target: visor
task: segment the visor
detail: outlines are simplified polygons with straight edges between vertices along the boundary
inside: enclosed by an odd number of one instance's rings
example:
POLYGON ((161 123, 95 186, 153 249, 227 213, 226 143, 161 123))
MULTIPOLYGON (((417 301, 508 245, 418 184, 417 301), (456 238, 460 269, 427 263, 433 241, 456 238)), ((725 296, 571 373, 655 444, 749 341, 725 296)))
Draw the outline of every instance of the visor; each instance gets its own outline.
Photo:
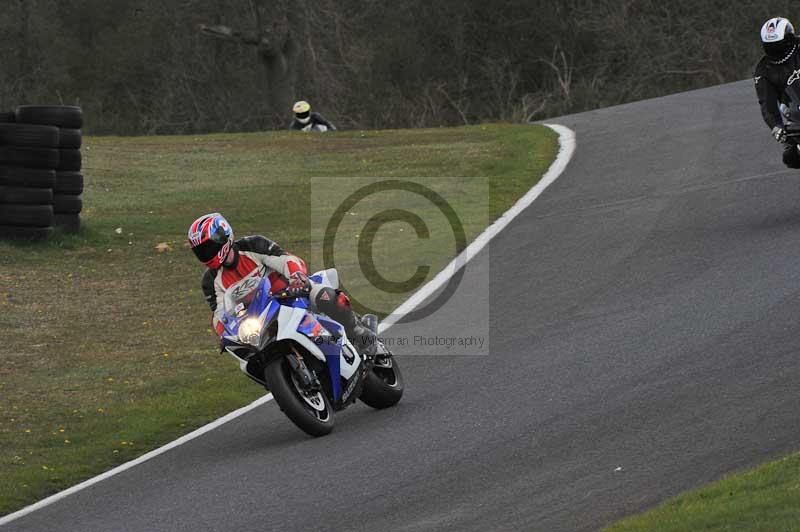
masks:
POLYGON ((208 240, 192 248, 192 250, 196 256, 201 262, 206 263, 216 257, 217 255, 224 246, 225 245, 212 240, 208 240))

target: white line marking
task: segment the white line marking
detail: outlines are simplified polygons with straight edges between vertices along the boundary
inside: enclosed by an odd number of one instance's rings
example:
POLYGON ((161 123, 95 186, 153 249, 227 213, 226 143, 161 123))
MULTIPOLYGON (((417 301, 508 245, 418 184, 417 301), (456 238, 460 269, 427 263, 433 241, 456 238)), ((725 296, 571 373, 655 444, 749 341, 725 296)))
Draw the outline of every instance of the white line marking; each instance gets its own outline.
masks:
POLYGON ((464 250, 430 281, 423 286, 389 315, 384 318, 379 327, 380 334, 418 306, 429 297, 444 286, 455 273, 462 268, 473 258, 501 231, 517 216, 537 199, 545 189, 557 179, 565 169, 574 153, 576 145, 575 133, 567 127, 554 124, 543 124, 558 133, 560 147, 556 158, 539 182, 533 187, 509 209, 488 227, 464 250))
POLYGON ((168 451, 202 435, 248 412, 272 399, 272 394, 267 394, 248 405, 234 411, 171 442, 101 474, 48 497, 22 509, 0 518, 0 526, 10 522, 51 504, 72 494, 89 487, 168 451))
MULTIPOLYGON (((378 331, 383 332, 443 286, 451 276, 464 266, 495 236, 536 199, 563 172, 574 153, 576 144, 574 132, 567 127, 553 124, 543 124, 558 133, 560 147, 556 158, 539 182, 473 241, 469 246, 446 267, 383 320, 378 331)), ((1 526, 51 504, 153 458, 217 428, 222 425, 268 402, 273 398, 270 393, 248 405, 232 412, 173 441, 112 469, 1 518, 0 522, 1 526)))

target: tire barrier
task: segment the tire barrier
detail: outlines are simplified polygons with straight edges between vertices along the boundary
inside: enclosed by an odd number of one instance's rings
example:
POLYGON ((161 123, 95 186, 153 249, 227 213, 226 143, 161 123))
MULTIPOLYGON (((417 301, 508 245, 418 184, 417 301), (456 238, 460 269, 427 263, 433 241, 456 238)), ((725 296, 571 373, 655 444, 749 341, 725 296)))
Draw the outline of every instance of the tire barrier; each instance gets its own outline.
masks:
POLYGON ((82 194, 84 187, 81 156, 83 116, 80 106, 26 105, 17 107, 14 112, 0 112, 0 238, 20 240, 39 240, 51 237, 56 226, 63 231, 74 232, 80 229, 80 214, 83 208, 82 194))

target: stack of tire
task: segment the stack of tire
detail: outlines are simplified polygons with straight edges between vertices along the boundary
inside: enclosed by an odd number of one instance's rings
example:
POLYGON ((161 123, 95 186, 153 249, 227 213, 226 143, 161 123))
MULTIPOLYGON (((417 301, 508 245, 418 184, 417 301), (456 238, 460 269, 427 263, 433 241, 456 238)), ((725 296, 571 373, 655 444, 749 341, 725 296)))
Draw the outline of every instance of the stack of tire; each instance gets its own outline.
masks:
POLYGON ((72 106, 19 106, 14 113, 0 113, 0 238, 35 240, 44 239, 52 234, 54 226, 59 226, 68 231, 76 231, 80 226, 80 214, 82 207, 83 176, 80 171, 82 164, 80 148, 82 141, 81 129, 83 120, 81 108, 72 106))

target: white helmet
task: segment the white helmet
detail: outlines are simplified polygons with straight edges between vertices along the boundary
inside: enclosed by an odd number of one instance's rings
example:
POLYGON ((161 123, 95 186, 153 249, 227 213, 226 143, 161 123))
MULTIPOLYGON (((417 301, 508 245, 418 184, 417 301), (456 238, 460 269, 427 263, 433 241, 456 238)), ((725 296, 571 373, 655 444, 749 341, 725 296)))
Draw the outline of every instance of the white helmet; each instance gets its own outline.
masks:
POLYGON ((303 124, 307 124, 310 120, 310 113, 311 107, 309 103, 302 100, 297 102, 293 106, 293 111, 297 120, 303 124))
POLYGON ((797 44, 793 26, 790 21, 785 18, 777 17, 769 20, 761 27, 761 39, 765 54, 772 60, 779 63, 786 61, 796 48, 797 44))

